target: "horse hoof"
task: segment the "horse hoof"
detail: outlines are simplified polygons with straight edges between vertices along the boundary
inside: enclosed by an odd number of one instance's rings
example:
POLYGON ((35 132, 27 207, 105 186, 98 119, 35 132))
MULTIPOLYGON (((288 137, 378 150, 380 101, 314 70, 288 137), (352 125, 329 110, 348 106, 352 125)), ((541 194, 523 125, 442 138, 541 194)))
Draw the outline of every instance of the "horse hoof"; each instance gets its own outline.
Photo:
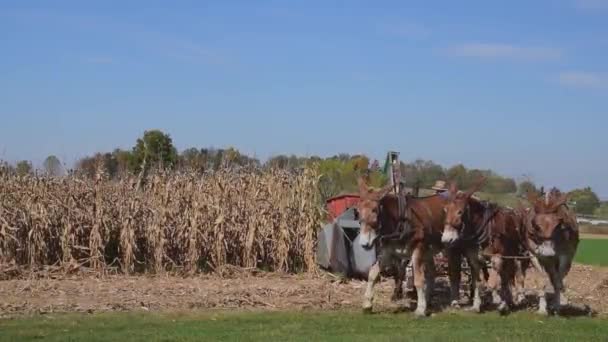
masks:
POLYGON ((471 312, 477 313, 481 313, 481 308, 478 306, 474 306, 467 308, 466 311, 471 312))
POLYGON ((362 310, 364 314, 371 314, 372 312, 372 306, 368 306, 370 307, 363 307, 362 310))
POLYGON ((537 314, 543 316, 547 316, 549 315, 547 310, 545 309, 540 309, 536 311, 537 314))
POLYGON ((456 309, 460 308, 460 304, 457 300, 453 300, 450 305, 451 307, 456 309))
POLYGON ((415 316, 418 318, 426 318, 427 316, 427 314, 425 310, 416 310, 415 312, 415 316))
POLYGON ((509 312, 509 308, 507 304, 506 303, 502 303, 498 306, 498 310, 501 315, 507 315, 509 312))

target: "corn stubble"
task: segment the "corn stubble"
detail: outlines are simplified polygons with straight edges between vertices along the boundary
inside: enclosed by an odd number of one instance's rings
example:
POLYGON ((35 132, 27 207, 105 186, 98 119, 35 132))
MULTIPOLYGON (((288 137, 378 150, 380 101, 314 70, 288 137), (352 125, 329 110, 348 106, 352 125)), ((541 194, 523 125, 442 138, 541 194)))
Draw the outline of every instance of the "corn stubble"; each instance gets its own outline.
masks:
POLYGON ((51 266, 66 268, 81 267, 97 272, 105 272, 110 269, 129 274, 139 272, 161 273, 171 271, 190 273, 216 271, 232 266, 287 272, 312 272, 316 270, 314 252, 317 230, 321 222, 321 211, 318 187, 319 176, 315 168, 308 168, 297 174, 278 170, 226 170, 203 174, 185 173, 151 173, 142 185, 136 177, 109 181, 100 171, 95 180, 81 179, 73 176, 62 178, 0 175, 0 265, 10 265, 22 269, 36 270, 51 266))

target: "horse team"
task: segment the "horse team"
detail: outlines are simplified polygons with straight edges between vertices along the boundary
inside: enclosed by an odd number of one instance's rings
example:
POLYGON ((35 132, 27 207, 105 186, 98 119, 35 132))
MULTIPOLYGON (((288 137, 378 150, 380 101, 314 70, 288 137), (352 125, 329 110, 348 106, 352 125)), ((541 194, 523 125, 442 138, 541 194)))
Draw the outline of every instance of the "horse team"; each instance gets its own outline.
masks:
POLYGON ((575 216, 567 206, 567 196, 555 189, 542 196, 536 193, 528 193, 529 209, 523 206, 513 209, 478 200, 473 194, 483 186, 484 178, 477 182, 470 190, 460 192, 453 183, 447 193, 418 198, 408 195, 391 194, 391 185, 381 189, 369 188, 361 178, 359 182, 360 199, 358 209, 361 228, 359 241, 364 248, 375 247, 378 255, 376 263, 371 267, 363 300, 363 310, 372 311, 374 296, 374 287, 383 275, 392 274, 395 279, 394 300, 403 297, 402 283, 405 277, 406 265, 411 262, 417 299, 416 316, 426 316, 435 281, 434 255, 440 252, 447 256, 451 303, 455 307, 460 303, 461 260, 465 257, 471 271, 471 311, 480 312, 483 308, 484 289, 490 291, 493 302, 501 313, 506 313, 525 299, 524 284, 526 270, 531 266, 544 271, 548 281, 543 289, 539 290, 539 313, 545 315, 551 312, 558 312, 567 302, 564 292, 564 279, 570 269, 579 241, 578 227, 575 216), (553 302, 547 305, 546 289, 550 285, 554 290, 553 302))

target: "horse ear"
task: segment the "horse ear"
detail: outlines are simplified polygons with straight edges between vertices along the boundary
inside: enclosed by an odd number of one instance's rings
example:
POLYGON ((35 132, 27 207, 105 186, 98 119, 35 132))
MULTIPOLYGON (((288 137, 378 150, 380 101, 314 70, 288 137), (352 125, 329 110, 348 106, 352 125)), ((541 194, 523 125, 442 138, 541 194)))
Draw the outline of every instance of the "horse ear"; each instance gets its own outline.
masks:
POLYGON ((379 201, 383 198, 393 189, 392 185, 388 185, 378 190, 372 190, 368 193, 371 200, 379 201))
POLYGON ((568 200, 568 194, 562 194, 553 204, 551 209, 553 210, 557 210, 560 206, 567 204, 568 200))
POLYGON ((358 184, 360 195, 363 195, 368 193, 368 187, 365 181, 362 177, 359 177, 358 180, 358 184))
POLYGON ((455 181, 451 181, 453 182, 450 182, 448 190, 450 194, 451 195, 455 195, 458 191, 457 183, 455 181))
POLYGON ((482 177, 477 180, 469 191, 467 191, 466 196, 467 198, 472 196, 473 194, 481 189, 485 183, 486 179, 486 177, 482 177))

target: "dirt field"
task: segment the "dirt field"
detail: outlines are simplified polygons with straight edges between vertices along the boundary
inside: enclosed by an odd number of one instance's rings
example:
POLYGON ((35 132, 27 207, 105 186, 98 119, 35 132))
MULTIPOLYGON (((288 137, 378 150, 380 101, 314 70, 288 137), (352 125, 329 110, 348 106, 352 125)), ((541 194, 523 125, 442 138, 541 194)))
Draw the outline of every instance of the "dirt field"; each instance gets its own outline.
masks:
MULTIPOLYGON (((228 277, 206 276, 185 278, 181 277, 110 276, 102 278, 95 278, 79 276, 30 280, 24 279, 0 281, 0 317, 59 312, 157 311, 200 309, 284 310, 298 310, 321 309, 326 310, 359 309, 365 283, 360 281, 343 281, 328 275, 317 277, 297 275, 282 275, 274 273, 253 274, 245 271, 236 272, 228 277)), ((570 301, 580 305, 588 305, 601 316, 608 316, 608 269, 580 265, 576 265, 567 279, 570 301)), ((376 311, 393 311, 400 306, 389 301, 392 288, 392 280, 387 280, 378 285, 376 311)), ((444 279, 439 278, 437 294, 434 299, 434 308, 442 307, 447 301, 447 288, 444 279)), ((542 280, 532 271, 528 276, 527 287, 534 288, 542 280)))
POLYGON ((581 239, 608 239, 608 234, 599 234, 585 233, 581 233, 580 236, 581 239))

